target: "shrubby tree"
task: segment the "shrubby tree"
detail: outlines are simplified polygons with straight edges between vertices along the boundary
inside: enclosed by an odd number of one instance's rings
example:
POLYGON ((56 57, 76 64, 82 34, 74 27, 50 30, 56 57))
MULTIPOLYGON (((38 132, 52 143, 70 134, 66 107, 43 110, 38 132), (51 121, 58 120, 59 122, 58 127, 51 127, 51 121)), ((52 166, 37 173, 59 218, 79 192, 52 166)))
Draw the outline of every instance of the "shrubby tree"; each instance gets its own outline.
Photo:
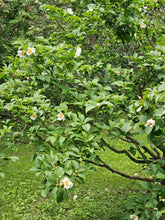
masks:
POLYGON ((34 171, 44 179, 44 185, 42 195, 45 196, 50 193, 53 198, 60 202, 67 197, 68 190, 72 187, 75 182, 83 183, 85 179, 85 171, 94 169, 94 165, 106 168, 112 172, 128 178, 142 181, 144 186, 150 193, 138 201, 135 208, 132 203, 128 207, 130 214, 134 212, 142 219, 163 219, 164 211, 165 156, 164 143, 164 117, 165 113, 164 104, 164 45, 163 39, 164 35, 164 14, 163 1, 156 1, 152 2, 147 0, 143 2, 135 1, 117 1, 113 3, 108 1, 58 1, 40 4, 39 8, 46 17, 50 26, 53 30, 48 37, 36 36, 30 40, 28 39, 18 40, 13 43, 17 52, 14 56, 8 57, 8 63, 3 68, 0 74, 1 80, 0 91, 1 139, 14 145, 22 140, 26 140, 30 144, 36 146, 36 153, 33 157, 35 164, 34 171), (125 154, 132 161, 143 165, 146 170, 146 174, 142 176, 130 175, 114 169, 112 165, 106 163, 100 156, 100 152, 105 149, 120 154, 125 154), (119 149, 111 145, 111 137, 129 143, 131 147, 119 149))

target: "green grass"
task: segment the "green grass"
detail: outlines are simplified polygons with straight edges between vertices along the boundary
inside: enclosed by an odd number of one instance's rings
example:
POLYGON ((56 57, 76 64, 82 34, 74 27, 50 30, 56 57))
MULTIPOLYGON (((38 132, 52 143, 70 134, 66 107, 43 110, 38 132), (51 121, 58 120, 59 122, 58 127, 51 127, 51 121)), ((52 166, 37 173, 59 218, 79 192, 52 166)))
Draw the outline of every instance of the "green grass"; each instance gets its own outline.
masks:
MULTIPOLYGON (((17 152, 14 154, 19 156, 20 160, 16 163, 9 161, 4 168, 5 177, 0 179, 1 180, 0 187, 0 220, 22 220, 26 219, 31 220, 82 220, 88 220, 92 219, 99 220, 123 220, 123 214, 126 214, 125 204, 129 197, 141 191, 140 182, 139 182, 121 177, 119 175, 110 173, 109 171, 103 168, 98 168, 97 172, 88 172, 86 183, 81 185, 75 184, 74 189, 71 189, 67 200, 62 203, 58 204, 50 198, 45 198, 41 197, 41 179, 35 176, 35 173, 29 170, 33 166, 33 162, 29 160, 31 156, 35 151, 35 147, 32 147, 20 145, 17 152), (78 196, 75 200, 73 198, 74 194, 78 196)), ((125 156, 112 153, 106 151, 102 153, 102 158, 115 168, 117 168, 132 175, 136 172, 140 171, 141 168, 128 160, 125 156)))

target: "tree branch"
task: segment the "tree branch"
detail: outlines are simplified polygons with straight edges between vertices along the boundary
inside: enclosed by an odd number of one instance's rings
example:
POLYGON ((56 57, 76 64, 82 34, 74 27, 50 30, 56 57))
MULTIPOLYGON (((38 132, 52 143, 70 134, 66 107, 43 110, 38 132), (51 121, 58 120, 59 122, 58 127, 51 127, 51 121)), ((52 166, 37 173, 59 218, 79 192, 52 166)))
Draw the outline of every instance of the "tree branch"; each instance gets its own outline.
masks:
POLYGON ((145 34, 149 43, 153 48, 154 49, 155 49, 155 45, 153 41, 151 40, 148 32, 148 28, 146 28, 145 34))
MULTIPOLYGON (((128 138, 136 147, 139 153, 140 153, 144 160, 146 160, 146 156, 144 154, 140 149, 139 146, 140 144, 141 143, 129 136, 128 137, 128 138)), ((151 156, 152 156, 153 159, 158 159, 160 158, 156 155, 149 149, 145 146, 142 146, 143 149, 151 156)))
POLYGON ((153 159, 159 159, 159 157, 157 156, 150 150, 145 146, 142 146, 143 149, 149 154, 151 154, 149 155, 153 157, 153 159))
POLYGON ((131 143, 133 143, 141 156, 142 156, 143 160, 147 163, 147 158, 144 153, 143 153, 139 147, 140 143, 136 140, 129 136, 125 139, 126 138, 120 138, 121 140, 131 143))
POLYGON ((100 162, 103 164, 97 164, 97 163, 90 160, 83 159, 84 162, 87 162, 93 164, 97 166, 106 168, 107 169, 113 173, 115 173, 121 176, 131 179, 143 181, 150 182, 156 182, 152 179, 143 177, 135 176, 131 176, 119 171, 112 168, 108 165, 106 164, 100 159, 100 162))
MULTIPOLYGON (((36 135, 41 141, 46 142, 46 140, 47 139, 42 138, 37 132, 36 135)), ((49 141, 47 141, 48 144, 53 148, 57 150, 57 148, 49 141)))
POLYGON ((154 146, 152 142, 150 142, 150 145, 151 147, 155 152, 160 159, 162 159, 162 157, 159 152, 154 146))
MULTIPOLYGON (((138 163, 146 163, 146 161, 144 160, 138 160, 131 155, 127 150, 122 150, 120 151, 112 147, 102 139, 101 140, 103 145, 104 145, 114 152, 120 154, 124 154, 128 156, 133 162, 138 163)), ((150 162, 152 161, 147 161, 150 162)))

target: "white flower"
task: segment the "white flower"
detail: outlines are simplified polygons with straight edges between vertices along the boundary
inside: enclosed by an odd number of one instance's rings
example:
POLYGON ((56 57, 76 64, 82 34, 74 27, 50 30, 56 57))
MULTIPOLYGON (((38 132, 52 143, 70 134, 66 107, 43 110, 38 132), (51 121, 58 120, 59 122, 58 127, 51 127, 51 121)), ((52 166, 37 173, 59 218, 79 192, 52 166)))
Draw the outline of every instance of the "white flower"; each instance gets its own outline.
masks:
POLYGON ((75 0, 71 0, 71 2, 75 2, 75 0))
POLYGON ((148 126, 153 127, 155 124, 155 120, 151 119, 150 119, 146 122, 145 126, 148 126))
POLYGON ((81 50, 82 52, 81 47, 77 47, 77 49, 74 57, 76 58, 77 57, 81 55, 81 50))
POLYGON ((134 176, 137 176, 139 174, 135 173, 134 172, 134 176))
POLYGON ((34 112, 31 116, 30 118, 33 120, 35 120, 37 117, 36 113, 34 112))
POLYGON ((77 199, 78 197, 79 196, 75 195, 73 196, 73 200, 77 199))
POLYGON ((61 121, 61 120, 64 121, 65 119, 65 117, 63 113, 61 112, 56 116, 58 116, 58 120, 61 121))
POLYGON ((138 216, 137 216, 134 214, 129 216, 131 217, 129 218, 136 220, 138 220, 138 216))
POLYGON ((165 111, 163 111, 162 114, 163 116, 165 113, 165 111))
POLYGON ((101 104, 100 103, 96 103, 96 106, 100 106, 101 104))
POLYGON ((140 112, 142 108, 142 106, 140 106, 136 111, 136 112, 140 112))
POLYGON ((29 47, 28 48, 28 49, 26 53, 28 56, 34 53, 35 53, 35 48, 31 47, 33 48, 29 47))
POLYGON ((69 180, 70 179, 66 177, 61 181, 63 184, 65 189, 69 189, 69 188, 73 187, 73 183, 69 180))
POLYGON ((19 50, 18 52, 18 56, 21 58, 25 58, 24 57, 25 54, 23 50, 19 50))
POLYGON ((141 23, 140 26, 142 28, 146 28, 146 24, 145 23, 141 23))
POLYGON ((86 11, 89 12, 94 11, 92 10, 94 9, 90 8, 86 11))
POLYGON ((42 75, 47 75, 47 73, 46 72, 42 72, 42 75))
POLYGON ((73 12, 71 8, 68 8, 67 11, 69 14, 73 14, 73 12))

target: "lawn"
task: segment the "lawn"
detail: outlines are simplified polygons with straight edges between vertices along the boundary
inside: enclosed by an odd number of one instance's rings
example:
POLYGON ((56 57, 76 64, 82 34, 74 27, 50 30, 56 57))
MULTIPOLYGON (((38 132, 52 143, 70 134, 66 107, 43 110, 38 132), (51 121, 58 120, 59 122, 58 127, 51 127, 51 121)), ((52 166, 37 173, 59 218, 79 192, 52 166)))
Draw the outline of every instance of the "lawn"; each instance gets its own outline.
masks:
MULTIPOLYGON (((126 215, 125 204, 129 197, 142 192, 140 182, 123 178, 116 174, 113 174, 103 168, 98 168, 96 172, 88 172, 85 184, 80 185, 76 184, 70 191, 68 200, 67 200, 62 203, 58 204, 49 197, 45 198, 41 196, 41 189, 42 187, 40 178, 35 176, 34 172, 29 170, 33 165, 33 161, 30 160, 32 155, 35 151, 35 147, 22 145, 19 145, 16 152, 11 153, 20 157, 19 161, 14 163, 10 161, 4 166, 3 170, 5 174, 5 178, 1 178, 0 191, 0 220, 22 220, 26 219, 31 220, 81 220, 88 220, 92 219, 101 220, 117 220, 124 219, 123 215, 126 215), (72 198, 77 195, 76 199, 72 198)), ((114 167, 126 172, 132 175, 136 172, 140 172, 141 167, 129 161, 125 156, 112 153, 106 151, 101 154, 102 158, 114 167)))

